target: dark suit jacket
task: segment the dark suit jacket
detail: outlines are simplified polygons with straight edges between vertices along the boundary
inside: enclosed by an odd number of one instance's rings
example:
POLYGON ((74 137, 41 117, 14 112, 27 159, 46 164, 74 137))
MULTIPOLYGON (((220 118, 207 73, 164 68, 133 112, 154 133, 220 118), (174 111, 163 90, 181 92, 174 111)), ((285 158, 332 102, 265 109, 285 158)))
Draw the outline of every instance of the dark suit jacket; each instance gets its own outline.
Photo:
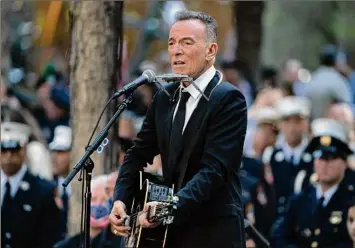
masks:
POLYGON ((309 247, 317 245, 317 247, 339 248, 346 247, 351 243, 347 230, 346 225, 348 202, 354 195, 354 191, 349 189, 345 181, 343 181, 326 206, 319 212, 316 211, 317 202, 316 195, 316 189, 312 185, 304 192, 291 198, 290 205, 284 217, 280 218, 276 221, 275 228, 273 231, 273 247, 278 248, 296 248, 309 247))
MULTIPOLYGON (((218 83, 220 74, 216 73, 204 92, 211 100, 207 101, 202 97, 192 115, 184 132, 183 152, 179 159, 169 149, 171 140, 170 135, 174 110, 177 100, 173 104, 164 92, 160 91, 156 94, 148 111, 141 130, 138 134, 133 147, 128 151, 120 170, 120 174, 115 189, 115 200, 122 200, 128 208, 131 201, 134 185, 138 177, 138 172, 147 162, 151 163, 156 154, 161 154, 164 180, 168 183, 175 183, 179 200, 173 226, 168 239, 173 240, 174 227, 179 240, 173 243, 179 247, 192 247, 197 244, 204 244, 210 247, 217 245, 225 247, 244 247, 244 234, 242 220, 241 187, 238 175, 241 159, 247 123, 247 111, 245 99, 240 91, 232 85, 226 82, 218 83), (179 168, 179 179, 173 182, 175 168, 179 168)), ((165 89, 173 96, 179 96, 179 84, 168 84, 165 89)))
POLYGON ((7 213, 3 213, 1 220, 2 247, 6 247, 8 245, 13 248, 45 248, 52 247, 55 242, 59 240, 60 234, 58 228, 60 221, 60 212, 54 201, 54 195, 55 185, 34 175, 27 171, 22 181, 22 185, 28 184, 29 188, 20 186, 12 202, 11 212, 7 213))

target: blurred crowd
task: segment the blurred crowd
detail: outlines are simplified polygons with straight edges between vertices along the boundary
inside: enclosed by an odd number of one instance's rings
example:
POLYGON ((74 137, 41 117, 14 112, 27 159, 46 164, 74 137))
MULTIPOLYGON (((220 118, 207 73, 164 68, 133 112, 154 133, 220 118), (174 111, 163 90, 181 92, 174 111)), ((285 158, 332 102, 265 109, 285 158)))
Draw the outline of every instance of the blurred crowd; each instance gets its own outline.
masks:
MULTIPOLYGON (((355 71, 349 66, 346 52, 333 45, 326 45, 320 52, 318 68, 312 73, 303 68, 302 62, 295 59, 287 59, 281 68, 262 66, 256 81, 244 61, 221 61, 216 67, 223 72, 225 80, 239 88, 244 95, 248 106, 248 127, 244 147, 244 154, 240 172, 245 217, 259 232, 247 230, 247 247, 267 247, 261 235, 271 242, 272 247, 352 247, 355 242, 355 159, 353 152, 355 148, 354 118, 355 84, 355 71)), ((70 100, 68 76, 56 64, 48 64, 34 85, 35 97, 29 99, 20 84, 26 82, 25 63, 14 46, 11 69, 1 76, 1 147, 2 247, 53 247, 79 247, 80 235, 69 237, 67 228, 70 205, 71 187, 63 188, 61 184, 70 171, 70 155, 73 135, 70 125, 70 100)), ((100 175, 92 180, 91 223, 90 235, 93 247, 117 247, 119 238, 111 234, 107 217, 111 209, 114 185, 118 175, 117 170, 108 175, 100 175)), ((137 89, 133 96, 133 101, 119 119, 119 136, 120 150, 118 155, 120 164, 141 127, 147 110, 154 95, 160 89, 153 85, 143 85, 137 89)), ((169 72, 167 59, 162 55, 158 61, 144 61, 131 78, 137 78, 146 68, 161 73, 169 72)), ((154 174, 162 175, 160 159, 158 155, 152 164, 147 164, 145 171, 154 174)))

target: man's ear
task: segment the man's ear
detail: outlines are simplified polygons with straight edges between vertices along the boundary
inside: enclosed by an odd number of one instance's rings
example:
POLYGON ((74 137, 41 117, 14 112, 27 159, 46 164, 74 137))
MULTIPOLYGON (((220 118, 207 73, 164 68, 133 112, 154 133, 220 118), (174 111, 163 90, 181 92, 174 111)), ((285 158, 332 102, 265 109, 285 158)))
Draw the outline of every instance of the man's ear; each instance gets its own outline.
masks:
POLYGON ((210 43, 207 48, 206 51, 206 60, 209 61, 210 61, 216 57, 218 50, 218 44, 216 43, 210 43))

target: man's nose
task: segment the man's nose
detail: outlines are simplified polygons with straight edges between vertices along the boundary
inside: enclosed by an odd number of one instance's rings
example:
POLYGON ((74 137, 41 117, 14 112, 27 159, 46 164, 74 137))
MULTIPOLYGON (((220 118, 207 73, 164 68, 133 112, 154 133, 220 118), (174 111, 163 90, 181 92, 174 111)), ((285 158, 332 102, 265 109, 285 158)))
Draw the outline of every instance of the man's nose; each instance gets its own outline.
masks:
POLYGON ((183 54, 183 50, 180 44, 175 44, 174 46, 173 44, 172 50, 174 54, 175 55, 179 55, 183 54))

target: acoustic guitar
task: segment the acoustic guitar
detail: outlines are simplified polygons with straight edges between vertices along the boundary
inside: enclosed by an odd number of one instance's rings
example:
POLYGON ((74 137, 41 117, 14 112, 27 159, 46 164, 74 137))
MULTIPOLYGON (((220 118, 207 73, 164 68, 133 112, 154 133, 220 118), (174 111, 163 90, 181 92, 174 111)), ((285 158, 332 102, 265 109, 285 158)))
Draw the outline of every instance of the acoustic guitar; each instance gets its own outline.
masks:
POLYGON ((130 234, 129 236, 124 238, 124 247, 135 248, 154 247, 161 248, 165 246, 169 224, 173 223, 173 218, 172 213, 176 206, 178 198, 174 194, 174 184, 170 187, 164 185, 162 179, 140 171, 139 188, 134 197, 130 212, 125 221, 125 225, 131 227, 130 234), (160 223, 160 225, 154 228, 144 228, 138 224, 138 218, 142 213, 145 204, 156 200, 159 204, 148 209, 147 216, 148 221, 152 223, 160 223))

